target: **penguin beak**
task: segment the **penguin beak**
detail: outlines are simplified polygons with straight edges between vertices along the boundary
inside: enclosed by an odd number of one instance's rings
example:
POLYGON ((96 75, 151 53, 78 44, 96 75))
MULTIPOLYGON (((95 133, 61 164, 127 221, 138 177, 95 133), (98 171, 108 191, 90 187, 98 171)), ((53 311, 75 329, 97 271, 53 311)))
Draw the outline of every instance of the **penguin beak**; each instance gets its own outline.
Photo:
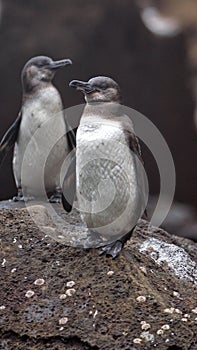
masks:
POLYGON ((95 91, 95 89, 87 82, 85 82, 77 80, 73 80, 69 83, 69 87, 72 87, 76 89, 85 93, 86 94, 90 94, 90 93, 95 91))
POLYGON ((64 59, 62 60, 54 61, 46 66, 45 67, 50 69, 53 70, 69 65, 73 64, 71 63, 73 62, 69 59, 64 59))

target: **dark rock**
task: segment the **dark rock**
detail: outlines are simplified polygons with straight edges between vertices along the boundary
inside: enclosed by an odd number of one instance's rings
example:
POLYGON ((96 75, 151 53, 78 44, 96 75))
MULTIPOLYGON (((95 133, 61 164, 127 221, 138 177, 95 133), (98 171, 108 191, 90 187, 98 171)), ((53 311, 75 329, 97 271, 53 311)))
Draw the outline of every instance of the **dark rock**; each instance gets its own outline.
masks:
MULTIPOLYGON (((139 221, 131 239, 116 260, 105 257, 99 257, 96 249, 85 250, 62 245, 43 234, 32 220, 26 209, 6 209, 0 211, 1 235, 1 259, 0 320, 1 335, 0 340, 0 348, 4 350, 11 349, 23 350, 36 349, 64 350, 97 349, 113 350, 141 348, 145 350, 156 348, 160 350, 178 349, 187 350, 195 349, 196 340, 196 280, 195 273, 196 245, 190 241, 177 238, 160 229, 152 227, 144 220, 139 221), (69 288, 74 288, 74 295, 59 298, 61 294, 66 294, 69 288), (76 282, 72 287, 66 286, 69 281, 76 282), (28 297, 27 291, 35 292, 32 296, 28 297), (136 338, 141 339, 141 345, 136 344, 136 338), (45 280, 40 282, 34 283, 38 279, 45 280)), ((79 225, 77 214, 67 215, 67 234, 72 231, 74 225, 79 225)))

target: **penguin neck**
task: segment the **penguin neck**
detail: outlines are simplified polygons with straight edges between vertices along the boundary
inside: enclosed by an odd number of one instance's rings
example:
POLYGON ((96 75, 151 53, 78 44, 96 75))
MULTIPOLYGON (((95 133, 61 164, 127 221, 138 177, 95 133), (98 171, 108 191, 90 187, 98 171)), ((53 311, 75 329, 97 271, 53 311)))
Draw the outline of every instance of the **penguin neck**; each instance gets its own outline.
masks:
POLYGON ((83 117, 89 117, 94 115, 95 116, 99 118, 100 117, 106 119, 111 119, 117 117, 119 117, 121 114, 121 104, 117 102, 96 102, 92 103, 87 103, 84 110, 83 117))
POLYGON ((39 84, 32 85, 27 85, 23 84, 23 101, 25 101, 29 99, 33 98, 37 95, 43 90, 49 88, 53 86, 51 82, 41 81, 37 83, 39 84))

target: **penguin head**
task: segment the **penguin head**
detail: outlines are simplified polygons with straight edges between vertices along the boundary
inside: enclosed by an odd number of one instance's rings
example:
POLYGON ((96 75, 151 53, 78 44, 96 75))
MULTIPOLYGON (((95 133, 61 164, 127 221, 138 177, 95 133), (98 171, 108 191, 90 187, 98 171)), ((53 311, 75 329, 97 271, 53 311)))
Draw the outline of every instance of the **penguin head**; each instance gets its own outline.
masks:
POLYGON ((38 56, 31 58, 25 65, 21 75, 23 88, 25 92, 30 92, 40 85, 41 84, 45 84, 51 82, 54 76, 57 69, 67 65, 73 64, 71 63, 73 62, 69 59, 65 59, 57 61, 52 61, 54 60, 46 56, 38 56))
POLYGON ((98 77, 91 78, 88 82, 86 82, 75 80, 71 81, 69 84, 70 87, 73 87, 80 91, 84 92, 86 102, 88 103, 101 102, 116 102, 120 103, 121 99, 120 94, 120 89, 118 84, 111 78, 102 76, 98 76, 98 77))

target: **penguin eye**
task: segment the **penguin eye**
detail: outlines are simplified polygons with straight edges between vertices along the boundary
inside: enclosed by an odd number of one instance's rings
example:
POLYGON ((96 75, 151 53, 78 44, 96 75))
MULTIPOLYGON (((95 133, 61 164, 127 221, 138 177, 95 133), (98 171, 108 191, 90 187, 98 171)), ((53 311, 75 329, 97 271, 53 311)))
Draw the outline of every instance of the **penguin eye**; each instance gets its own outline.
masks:
POLYGON ((103 84, 99 86, 95 86, 95 89, 100 92, 107 89, 109 87, 105 84, 103 84))
POLYGON ((101 92, 103 89, 99 87, 95 87, 94 89, 96 90, 94 91, 101 92))
POLYGON ((41 61, 43 62, 38 62, 37 65, 40 69, 41 68, 46 66, 50 63, 47 61, 41 61))

